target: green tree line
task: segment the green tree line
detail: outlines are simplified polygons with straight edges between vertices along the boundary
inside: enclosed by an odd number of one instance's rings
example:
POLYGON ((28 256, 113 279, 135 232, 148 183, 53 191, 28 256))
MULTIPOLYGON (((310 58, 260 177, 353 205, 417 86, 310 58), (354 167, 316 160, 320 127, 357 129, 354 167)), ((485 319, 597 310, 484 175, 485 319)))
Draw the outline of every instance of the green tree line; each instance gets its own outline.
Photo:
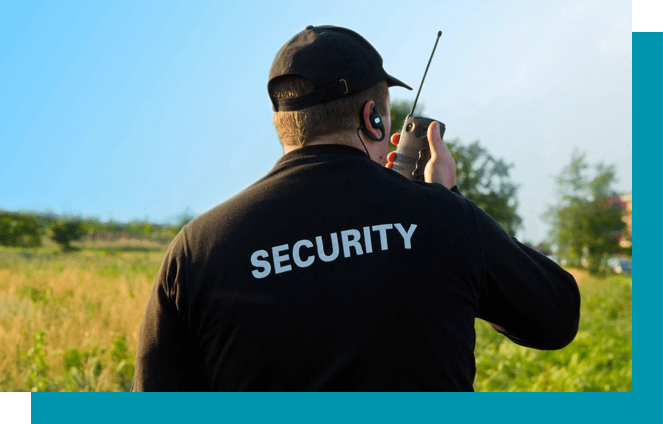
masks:
POLYGON ((194 215, 188 210, 179 215, 175 224, 162 224, 150 222, 146 220, 135 220, 127 222, 108 221, 104 222, 93 218, 88 218, 60 216, 52 213, 27 213, 4 211, 0 210, 0 245, 5 246, 32 248, 42 246, 43 237, 47 237, 62 247, 64 251, 74 250, 71 243, 84 238, 91 240, 112 240, 122 237, 147 239, 165 243, 169 242, 186 223, 193 219, 194 215))

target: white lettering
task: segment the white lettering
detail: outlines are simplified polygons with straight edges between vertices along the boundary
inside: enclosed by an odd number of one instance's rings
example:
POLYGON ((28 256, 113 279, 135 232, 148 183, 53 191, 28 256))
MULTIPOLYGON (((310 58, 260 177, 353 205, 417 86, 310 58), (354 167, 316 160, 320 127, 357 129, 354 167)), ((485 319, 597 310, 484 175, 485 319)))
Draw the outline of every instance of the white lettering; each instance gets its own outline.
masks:
POLYGON ((368 253, 372 253, 372 243, 370 231, 370 226, 365 226, 367 227, 363 227, 364 237, 365 251, 368 255, 368 253))
POLYGON ((394 225, 403 238, 404 240, 404 248, 407 249, 411 249, 411 238, 417 226, 416 224, 411 224, 410 227, 407 232, 404 230, 403 226, 399 223, 395 223, 394 225))
POLYGON ((298 267, 304 268, 310 266, 314 262, 315 256, 311 255, 306 260, 302 261, 300 254, 300 248, 303 246, 310 248, 313 248, 313 243, 308 240, 304 239, 304 240, 297 241, 293 247, 293 259, 295 263, 298 267))
POLYGON ((282 262, 289 261, 289 255, 279 255, 279 253, 285 250, 288 250, 289 246, 286 244, 283 245, 272 247, 272 252, 274 259, 274 263, 275 273, 277 274, 289 271, 293 268, 291 265, 282 266, 282 262))
POLYGON ((251 259, 251 264, 256 267, 262 267, 263 269, 262 271, 254 270, 252 272, 253 276, 258 279, 266 277, 270 274, 271 270, 271 266, 269 262, 259 258, 268 258, 269 256, 268 252, 264 250, 258 250, 252 254, 251 259))
POLYGON ((343 247, 344 257, 350 257, 350 248, 354 247, 357 255, 362 255, 363 251, 360 242, 361 236, 360 232, 354 229, 350 230, 345 230, 341 232, 341 236, 343 247), (352 239, 349 238, 352 237, 352 239))
POLYGON ((330 234, 332 241, 332 254, 328 256, 324 253, 324 249, 322 237, 317 235, 316 240, 318 255, 322 261, 326 262, 330 262, 334 260, 338 257, 339 253, 339 247, 337 233, 332 233, 330 234))
POLYGON ((393 228, 393 224, 381 224, 383 225, 378 225, 372 226, 373 231, 379 231, 380 235, 381 244, 381 248, 383 251, 388 249, 387 236, 386 231, 393 228))
MULTIPOLYGON (((291 258, 297 268, 305 268, 314 264, 316 257, 325 262, 331 262, 339 258, 340 250, 338 232, 328 234, 331 241, 331 253, 326 255, 323 236, 315 236, 315 243, 307 239, 303 239, 294 243, 291 252, 289 243, 271 247, 271 257, 267 250, 258 250, 252 253, 250 260, 253 267, 252 274, 256 279, 264 278, 270 275, 273 269, 275 274, 279 274, 292 271, 293 267, 289 262, 291 258), (307 251, 303 249, 312 249, 307 251)), ((352 256, 354 248, 354 256, 373 253, 372 232, 379 232, 381 251, 388 251, 388 230, 395 228, 403 239, 404 249, 412 249, 412 238, 418 224, 410 224, 408 230, 400 223, 363 226, 362 230, 354 229, 342 230, 340 234, 343 251, 343 257, 348 258, 352 256), (363 244, 362 241, 362 232, 363 230, 363 244)))

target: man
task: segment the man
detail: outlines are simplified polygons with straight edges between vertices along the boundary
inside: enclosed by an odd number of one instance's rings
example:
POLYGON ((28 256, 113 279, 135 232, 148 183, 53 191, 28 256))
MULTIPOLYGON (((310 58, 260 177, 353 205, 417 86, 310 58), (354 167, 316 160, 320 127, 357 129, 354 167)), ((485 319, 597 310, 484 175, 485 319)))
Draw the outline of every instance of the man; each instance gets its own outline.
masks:
POLYGON ((578 329, 580 298, 575 280, 550 260, 509 237, 487 214, 457 192, 455 165, 439 134, 438 122, 430 126, 428 134, 432 155, 425 172, 426 182, 413 182, 384 166, 390 129, 388 85, 410 88, 384 71, 380 55, 364 38, 347 29, 328 26, 308 27, 286 43, 277 55, 270 71, 268 90, 275 110, 274 122, 285 153, 271 172, 240 194, 195 219, 181 230, 170 246, 154 286, 141 327, 133 390, 138 391, 352 391, 472 391, 475 372, 475 318, 482 318, 518 344, 539 349, 560 349, 572 341, 578 329))

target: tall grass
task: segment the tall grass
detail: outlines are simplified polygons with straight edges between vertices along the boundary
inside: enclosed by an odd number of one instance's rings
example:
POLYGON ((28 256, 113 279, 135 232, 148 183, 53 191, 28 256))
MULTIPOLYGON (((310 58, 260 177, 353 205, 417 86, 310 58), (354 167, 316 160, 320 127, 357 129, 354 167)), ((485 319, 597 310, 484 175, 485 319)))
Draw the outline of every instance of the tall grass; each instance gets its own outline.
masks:
POLYGON ((477 359, 477 376, 475 382, 475 391, 586 391, 596 392, 615 391, 632 391, 632 277, 614 276, 603 278, 595 278, 578 271, 574 273, 579 284, 581 295, 581 316, 579 332, 575 340, 565 348, 555 351, 539 351, 518 346, 495 332, 487 323, 477 320, 477 347, 475 351, 477 359))
POLYGON ((111 391, 128 389, 133 375, 133 358, 140 324, 153 279, 163 257, 163 249, 152 251, 85 250, 66 254, 54 250, 22 251, 17 249, 1 248, 0 253, 0 389, 4 391, 56 390, 111 391))
MULTIPOLYGON (((29 249, 0 248, 0 391, 127 391, 133 377, 135 352, 140 323, 153 281, 165 252, 165 246, 104 246, 65 254, 49 248, 29 249)), ((580 332, 573 343, 560 351, 540 351, 519 347, 495 332, 483 321, 477 320, 477 376, 474 387, 478 391, 630 391, 632 386, 631 333, 631 278, 615 276, 600 280, 577 272, 583 302, 580 332)))

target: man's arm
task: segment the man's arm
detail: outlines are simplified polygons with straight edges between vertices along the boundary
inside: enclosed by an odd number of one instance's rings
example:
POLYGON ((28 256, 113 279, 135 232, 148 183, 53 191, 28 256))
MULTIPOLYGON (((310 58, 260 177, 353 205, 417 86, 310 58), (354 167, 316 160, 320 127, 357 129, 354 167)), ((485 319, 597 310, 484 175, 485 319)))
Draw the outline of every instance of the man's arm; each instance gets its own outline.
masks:
POLYGON ((171 244, 155 281, 141 325, 137 350, 135 375, 131 391, 209 391, 202 370, 202 363, 185 323, 183 311, 185 302, 184 283, 186 276, 186 236, 183 229, 176 237, 171 244))
POLYGON ((491 323, 495 330, 503 334, 516 343, 524 346, 545 350, 560 349, 569 344, 577 334, 580 315, 580 294, 574 278, 553 261, 509 236, 495 221, 479 208, 475 207, 476 215, 483 253, 484 279, 480 294, 478 317, 491 323))
MULTIPOLYGON (((580 310, 580 294, 574 278, 551 260, 509 236, 496 222, 481 209, 473 205, 480 237, 484 267, 484 284, 481 291, 478 317, 490 322, 495 330, 505 335, 517 344, 540 349, 559 349, 570 343, 577 334, 580 310)), ((427 136, 432 154, 424 173, 425 181, 439 183, 456 192, 456 164, 440 135, 438 122, 434 122, 429 126, 427 136)))

